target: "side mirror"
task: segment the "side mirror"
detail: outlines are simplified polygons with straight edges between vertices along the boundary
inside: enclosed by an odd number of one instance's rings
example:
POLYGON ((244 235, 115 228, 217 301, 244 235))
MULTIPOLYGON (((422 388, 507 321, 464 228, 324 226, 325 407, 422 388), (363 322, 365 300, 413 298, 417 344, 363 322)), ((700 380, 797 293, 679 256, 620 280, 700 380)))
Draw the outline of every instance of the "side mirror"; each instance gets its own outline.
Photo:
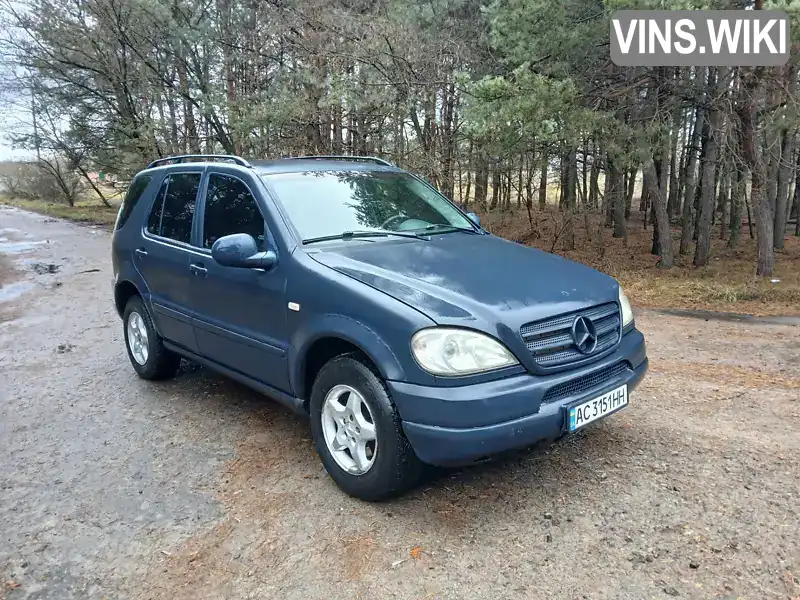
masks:
POLYGON ((480 228, 480 220, 479 216, 475 213, 474 212, 470 212, 466 214, 473 222, 475 224, 479 226, 480 228))
POLYGON ((215 241, 211 250, 213 259, 220 265, 241 268, 253 268, 270 269, 277 261, 277 255, 272 251, 259 252, 255 239, 248 234, 241 233, 224 236, 215 241))

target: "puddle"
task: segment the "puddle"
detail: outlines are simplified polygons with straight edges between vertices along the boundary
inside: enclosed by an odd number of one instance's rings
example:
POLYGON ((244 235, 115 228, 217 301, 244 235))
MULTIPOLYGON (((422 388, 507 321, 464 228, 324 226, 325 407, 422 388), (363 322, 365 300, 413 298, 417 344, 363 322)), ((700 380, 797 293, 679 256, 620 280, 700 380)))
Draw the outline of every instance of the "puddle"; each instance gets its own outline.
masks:
POLYGON ((15 300, 27 292, 34 288, 34 284, 31 282, 25 282, 23 281, 0 286, 0 302, 6 302, 15 300))
POLYGON ((8 241, 4 238, 0 240, 0 253, 11 254, 19 254, 30 251, 36 248, 36 247, 47 243, 46 241, 24 241, 14 242, 8 241))

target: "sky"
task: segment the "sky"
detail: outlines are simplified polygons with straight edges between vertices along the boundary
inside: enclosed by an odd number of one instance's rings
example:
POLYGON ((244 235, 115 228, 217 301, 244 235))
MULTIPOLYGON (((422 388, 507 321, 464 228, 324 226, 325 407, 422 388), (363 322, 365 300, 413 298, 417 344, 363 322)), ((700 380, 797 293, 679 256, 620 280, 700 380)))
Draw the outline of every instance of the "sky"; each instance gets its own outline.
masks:
POLYGON ((13 147, 9 137, 12 132, 17 132, 26 127, 27 117, 28 116, 26 112, 13 104, 0 101, 0 161, 17 160, 31 158, 33 154, 32 151, 13 147))
POLYGON ((8 48, 4 42, 8 41, 13 33, 4 20, 0 29, 0 43, 3 53, 0 57, 0 161, 25 159, 33 157, 33 152, 13 147, 9 137, 13 133, 25 132, 30 126, 30 117, 28 103, 14 92, 15 69, 12 65, 11 55, 7 54, 8 48))
POLYGON ((34 155, 32 151, 13 147, 10 137, 14 133, 26 132, 30 127, 30 114, 27 105, 23 102, 10 91, 6 90, 4 93, 0 93, 0 161, 16 160, 30 158, 34 155))

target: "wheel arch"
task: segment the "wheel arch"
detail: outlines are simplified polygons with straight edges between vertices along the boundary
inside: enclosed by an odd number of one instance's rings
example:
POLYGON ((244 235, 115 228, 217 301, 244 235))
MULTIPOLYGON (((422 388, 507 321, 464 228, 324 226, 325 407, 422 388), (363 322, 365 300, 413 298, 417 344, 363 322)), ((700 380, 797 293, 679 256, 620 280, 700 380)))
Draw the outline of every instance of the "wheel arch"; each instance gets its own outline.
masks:
POLYGON ((141 296, 139 289, 130 280, 124 280, 115 284, 114 291, 114 301, 117 312, 120 317, 123 316, 126 306, 131 297, 136 296, 141 296))
POLYGON ((323 365, 334 357, 351 352, 358 352, 371 362, 383 379, 402 380, 404 376, 403 366, 389 346, 378 334, 361 323, 340 315, 327 315, 318 326, 302 328, 293 338, 289 353, 290 379, 295 394, 307 404, 311 393, 311 388, 316 377, 323 365))

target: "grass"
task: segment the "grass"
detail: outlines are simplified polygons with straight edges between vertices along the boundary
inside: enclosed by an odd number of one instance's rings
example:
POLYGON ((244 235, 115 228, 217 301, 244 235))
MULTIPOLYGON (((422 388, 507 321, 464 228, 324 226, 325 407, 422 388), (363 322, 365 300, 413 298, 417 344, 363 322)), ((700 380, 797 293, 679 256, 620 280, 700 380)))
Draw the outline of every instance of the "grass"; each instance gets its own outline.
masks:
POLYGON ((731 272, 719 272, 715 279, 693 278, 691 274, 677 270, 664 275, 622 272, 618 278, 632 301, 637 305, 658 308, 688 308, 740 312, 761 315, 788 315, 800 313, 800 288, 795 279, 794 283, 777 277, 778 281, 773 283, 771 279, 755 279, 749 274, 738 275, 731 272))
POLYGON ((15 198, 1 197, 0 203, 52 217, 65 219, 86 224, 98 225, 109 228, 113 227, 119 208, 119 199, 111 199, 111 207, 104 206, 96 198, 80 200, 72 207, 62 203, 49 202, 44 200, 30 200, 15 198))

